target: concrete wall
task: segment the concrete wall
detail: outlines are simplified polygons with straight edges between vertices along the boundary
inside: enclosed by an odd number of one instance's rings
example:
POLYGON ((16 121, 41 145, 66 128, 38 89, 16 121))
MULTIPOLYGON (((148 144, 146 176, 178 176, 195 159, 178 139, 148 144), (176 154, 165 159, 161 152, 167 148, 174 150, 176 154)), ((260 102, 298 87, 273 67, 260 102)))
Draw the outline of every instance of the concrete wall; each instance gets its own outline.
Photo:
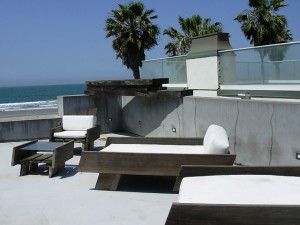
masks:
POLYGON ((234 99, 214 98, 186 97, 182 99, 172 98, 153 98, 131 97, 123 97, 123 107, 122 118, 123 128, 128 131, 144 136, 153 136, 160 137, 164 136, 175 137, 203 137, 207 129, 210 124, 217 124, 225 128, 230 138, 230 151, 237 154, 237 158, 236 163, 247 165, 300 165, 300 160, 296 160, 296 153, 300 153, 300 140, 299 136, 300 130, 300 104, 294 103, 263 101, 234 99), (172 132, 174 127, 177 132, 172 132))
POLYGON ((54 127, 58 125, 57 124, 61 123, 61 119, 59 118, 53 118, 51 119, 39 119, 25 120, 13 121, 1 122, 0 125, 0 140, 1 142, 5 141, 26 140, 30 139, 49 138, 49 130, 54 127))
POLYGON ((84 95, 70 95, 68 96, 59 96, 57 97, 58 103, 58 113, 60 116, 67 115, 73 115, 82 114, 86 111, 95 107, 94 100, 94 98, 90 96, 84 95))
POLYGON ((88 111, 94 108, 97 108, 97 114, 96 112, 97 120, 97 124, 101 126, 101 133, 107 133, 115 131, 118 131, 122 129, 121 117, 122 103, 122 98, 119 96, 107 96, 109 95, 99 96, 76 95, 72 96, 59 96, 58 99, 59 111, 59 115, 72 115, 85 114, 89 114, 88 111))

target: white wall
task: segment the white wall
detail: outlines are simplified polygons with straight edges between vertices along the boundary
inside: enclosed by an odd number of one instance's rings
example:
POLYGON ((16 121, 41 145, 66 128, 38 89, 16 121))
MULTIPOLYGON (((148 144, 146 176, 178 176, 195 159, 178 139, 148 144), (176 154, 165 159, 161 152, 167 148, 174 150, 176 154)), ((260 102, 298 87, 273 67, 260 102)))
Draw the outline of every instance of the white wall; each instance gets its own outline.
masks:
POLYGON ((187 67, 187 79, 188 87, 189 89, 212 90, 217 90, 218 88, 218 57, 216 56, 210 56, 212 57, 199 58, 191 59, 187 59, 186 65, 187 67))

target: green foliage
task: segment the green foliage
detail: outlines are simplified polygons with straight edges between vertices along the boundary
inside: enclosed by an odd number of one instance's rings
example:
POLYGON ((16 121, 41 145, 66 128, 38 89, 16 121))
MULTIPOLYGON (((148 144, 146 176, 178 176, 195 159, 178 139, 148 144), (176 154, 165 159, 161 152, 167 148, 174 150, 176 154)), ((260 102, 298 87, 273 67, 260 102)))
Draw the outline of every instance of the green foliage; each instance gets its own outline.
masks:
POLYGON ((248 40, 250 40, 250 43, 257 46, 280 43, 286 42, 292 40, 292 35, 288 27, 288 22, 285 16, 276 14, 280 9, 287 6, 284 2, 284 0, 249 0, 249 5, 250 9, 245 10, 235 18, 241 25, 241 29, 248 40))
POLYGON ((106 25, 105 29, 107 38, 114 37, 113 41, 112 46, 116 53, 117 58, 121 59, 123 64, 133 71, 133 75, 136 80, 140 78, 139 66, 141 68, 142 62, 145 58, 145 50, 149 50, 157 44, 157 40, 160 30, 157 24, 153 24, 153 20, 157 18, 157 15, 152 15, 156 12, 153 9, 147 10, 142 2, 131 2, 126 5, 118 4, 118 9, 112 11, 112 16, 106 19, 106 25))
POLYGON ((219 22, 212 23, 212 21, 210 18, 202 19, 200 15, 194 15, 185 19, 179 16, 178 21, 182 31, 182 33, 172 27, 170 27, 163 32, 164 35, 168 35, 173 41, 169 43, 165 46, 166 53, 170 56, 174 56, 186 54, 189 50, 192 42, 192 38, 198 36, 222 31, 222 24, 219 22))

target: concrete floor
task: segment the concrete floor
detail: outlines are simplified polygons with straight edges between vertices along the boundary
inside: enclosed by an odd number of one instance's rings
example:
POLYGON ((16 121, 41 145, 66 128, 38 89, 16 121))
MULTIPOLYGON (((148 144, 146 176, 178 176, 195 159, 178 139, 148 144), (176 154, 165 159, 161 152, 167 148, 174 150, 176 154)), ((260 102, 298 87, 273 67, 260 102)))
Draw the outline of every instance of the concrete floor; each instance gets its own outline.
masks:
MULTIPOLYGON (((164 224, 172 203, 177 200, 177 194, 162 190, 162 191, 141 188, 141 189, 128 185, 125 189, 117 191, 104 191, 94 190, 98 174, 94 173, 85 173, 77 172, 77 167, 80 158, 80 154, 76 154, 73 158, 66 162, 66 170, 49 179, 45 166, 41 165, 38 171, 22 177, 19 176, 20 169, 19 165, 11 167, 12 148, 24 142, 9 142, 5 143, 0 143, 0 224, 21 225, 81 225, 92 224, 115 225, 160 225, 164 224)), ((97 140, 95 144, 96 150, 100 149, 104 146, 106 135, 101 135, 101 139, 97 140)), ((154 186, 161 186, 160 180, 149 178, 147 182, 154 182, 154 186)), ((80 149, 80 145, 76 144, 75 149, 77 153, 80 149)), ((117 134, 109 134, 114 136, 117 134)))

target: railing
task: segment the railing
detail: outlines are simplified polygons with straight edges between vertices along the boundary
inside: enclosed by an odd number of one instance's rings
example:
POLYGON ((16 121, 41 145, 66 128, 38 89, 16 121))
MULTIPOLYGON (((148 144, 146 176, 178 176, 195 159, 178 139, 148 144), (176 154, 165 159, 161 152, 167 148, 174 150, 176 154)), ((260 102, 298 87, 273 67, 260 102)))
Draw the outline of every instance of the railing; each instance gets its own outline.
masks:
POLYGON ((176 57, 170 57, 158 59, 150 60, 143 61, 142 65, 141 74, 141 78, 145 79, 164 78, 169 78, 169 83, 172 85, 180 84, 182 85, 186 85, 187 81, 186 62, 186 56, 178 56, 176 57))
POLYGON ((238 49, 222 51, 219 52, 220 56, 220 85, 273 85, 300 84, 300 42, 292 42, 294 43, 279 44, 260 47, 256 47, 244 49, 238 49))

